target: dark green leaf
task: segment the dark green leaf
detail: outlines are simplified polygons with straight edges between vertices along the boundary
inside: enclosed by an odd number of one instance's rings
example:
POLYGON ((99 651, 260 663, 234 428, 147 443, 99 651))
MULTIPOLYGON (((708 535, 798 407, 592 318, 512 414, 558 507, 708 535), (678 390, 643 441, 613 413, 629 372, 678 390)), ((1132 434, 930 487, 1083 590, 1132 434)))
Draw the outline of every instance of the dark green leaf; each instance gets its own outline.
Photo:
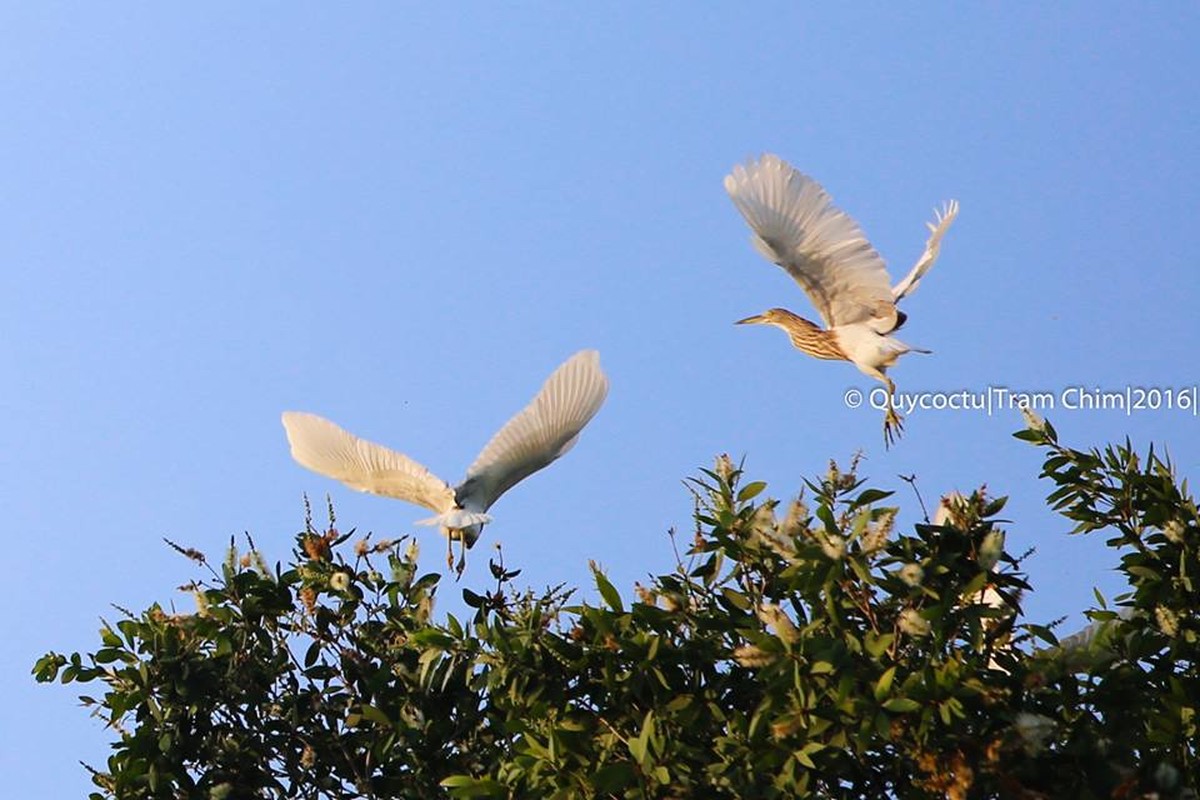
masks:
POLYGON ((860 493, 853 503, 855 507, 871 504, 892 496, 895 492, 875 489, 867 489, 860 493))

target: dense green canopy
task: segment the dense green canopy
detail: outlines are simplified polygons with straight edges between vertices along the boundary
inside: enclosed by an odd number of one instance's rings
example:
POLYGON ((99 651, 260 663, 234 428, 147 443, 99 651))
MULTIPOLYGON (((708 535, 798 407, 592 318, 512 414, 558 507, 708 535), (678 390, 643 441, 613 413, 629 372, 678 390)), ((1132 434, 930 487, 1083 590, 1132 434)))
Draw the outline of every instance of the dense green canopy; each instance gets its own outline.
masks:
MULTIPOLYGON (((439 574, 420 574, 411 542, 372 542, 305 524, 291 566, 270 569, 251 546, 194 584, 197 613, 171 614, 156 606, 102 628, 102 646, 92 654, 46 655, 35 667, 36 679, 99 684, 104 695, 83 698, 114 730, 113 755, 92 773, 101 798, 703 797, 707 798, 836 797, 1197 797, 1197 748, 1200 514, 1164 458, 1137 455, 1128 444, 1085 453, 1061 446, 1052 427, 1037 420, 1019 436, 1045 449, 1051 504, 1085 533, 1102 530, 1119 553, 1130 591, 1090 615, 1098 624, 1060 644, 1050 626, 1024 622, 1019 607, 1028 587, 995 519, 1004 502, 981 493, 946 501, 946 514, 902 533, 887 493, 863 486, 851 464, 810 482, 797 499, 779 504, 724 456, 695 480, 695 530, 675 535, 678 567, 623 595, 595 568, 600 607, 576 601, 573 590, 517 591, 514 572, 493 561, 494 589, 463 592, 474 618, 431 620, 439 574)), ((202 554, 180 550, 207 567, 202 554)))

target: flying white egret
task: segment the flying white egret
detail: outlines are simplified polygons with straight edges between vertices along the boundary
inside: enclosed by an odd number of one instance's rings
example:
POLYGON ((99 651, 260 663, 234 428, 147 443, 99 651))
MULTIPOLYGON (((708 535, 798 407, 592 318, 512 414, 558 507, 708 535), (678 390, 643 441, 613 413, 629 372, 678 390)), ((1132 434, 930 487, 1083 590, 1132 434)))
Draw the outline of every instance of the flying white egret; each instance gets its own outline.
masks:
POLYGON ((299 412, 284 412, 282 418, 294 460, 310 470, 338 480, 355 489, 424 506, 438 515, 417 524, 437 525, 447 537, 448 564, 453 564, 452 541, 459 540, 462 546, 457 570, 460 574, 465 564, 465 550, 473 545, 491 516, 486 513, 501 495, 524 478, 550 464, 574 446, 581 431, 604 403, 609 382, 600 368, 598 351, 586 350, 575 354, 554 371, 528 406, 511 418, 489 441, 467 471, 465 479, 454 488, 405 455, 356 436, 320 416, 299 412))
POLYGON ((853 219, 837 208, 819 184, 775 155, 765 155, 756 162, 736 166, 724 182, 725 189, 754 232, 752 242, 761 255, 785 269, 807 293, 827 327, 823 328, 781 307, 741 320, 737 324, 770 324, 784 329, 795 347, 815 358, 850 361, 862 372, 886 384, 889 392, 884 424, 885 444, 890 444, 902 431, 902 422, 893 405, 894 383, 884 373, 902 355, 909 352, 929 353, 909 346, 890 335, 903 325, 907 316, 898 310, 895 303, 913 291, 938 257, 941 239, 958 212, 958 203, 952 200, 935 216, 925 250, 905 279, 891 287, 885 265, 853 219))

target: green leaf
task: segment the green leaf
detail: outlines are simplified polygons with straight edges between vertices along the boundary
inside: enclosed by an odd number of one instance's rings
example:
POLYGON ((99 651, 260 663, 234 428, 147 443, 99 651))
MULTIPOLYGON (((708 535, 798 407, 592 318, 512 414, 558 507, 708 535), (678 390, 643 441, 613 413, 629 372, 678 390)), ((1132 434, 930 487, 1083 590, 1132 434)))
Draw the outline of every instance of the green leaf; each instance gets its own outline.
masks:
POLYGON ((66 663, 66 659, 62 656, 54 652, 50 652, 38 660, 33 669, 33 673, 36 677, 37 681, 43 683, 48 682, 52 682, 55 678, 59 669, 63 667, 66 663))
POLYGON ((831 534, 840 535, 840 530, 835 519, 830 509, 824 505, 820 505, 816 511, 816 517, 821 520, 825 527, 826 532, 831 534))
POLYGON ((650 766, 649 753, 649 743, 654 731, 654 711, 648 711, 643 720, 641 731, 638 736, 629 740, 628 747, 630 753, 638 764, 647 770, 650 766))
POLYGON ((895 640, 895 635, 891 633, 881 634, 869 633, 865 640, 865 647, 869 655, 873 658, 878 659, 889 649, 895 640))
POLYGON ((305 668, 313 666, 320 656, 322 645, 322 641, 314 641, 307 649, 303 660, 305 668))
POLYGON ((627 761, 607 764, 594 772, 589 781, 596 792, 602 794, 618 794, 625 788, 634 786, 636 781, 636 774, 633 764, 627 761))
POLYGON ((120 659, 124 653, 120 650, 115 648, 102 648, 95 653, 93 657, 96 663, 101 664, 107 664, 120 659))
POLYGON ((961 591, 960 596, 968 599, 973 598, 982 590, 989 579, 989 573, 983 572, 979 572, 965 585, 961 591))
POLYGON ((666 710, 676 713, 690 706, 693 702, 693 696, 686 694, 679 694, 669 701, 666 706, 666 710))
POLYGON ((662 639, 658 636, 652 636, 650 638, 645 660, 648 662, 654 660, 658 652, 660 645, 662 639))
POLYGON ((755 481, 745 485, 739 492, 737 498, 738 503, 749 501, 761 493, 767 487, 767 483, 763 481, 755 481))
POLYGON ((1005 497, 1000 497, 993 500, 984 508, 981 516, 985 518, 994 516, 1000 512, 1005 506, 1009 498, 1005 497))
POLYGON ((362 717, 367 720, 385 726, 391 726, 392 722, 384 712, 375 706, 363 704, 358 709, 362 717))
POLYGON ((893 698, 882 705, 888 712, 899 713, 907 713, 918 710, 921 706, 918 702, 909 698, 902 698, 893 698))
POLYGON ((722 589, 722 595, 727 602, 732 606, 743 611, 749 610, 751 603, 750 599, 743 593, 731 587, 726 587, 722 589))
POLYGON ((121 647, 123 643, 120 636, 115 632, 106 624, 100 631, 102 643, 107 647, 121 647))
POLYGON ((624 613, 624 609, 619 593, 603 573, 598 569, 594 569, 593 572, 597 587, 602 597, 611 610, 619 614, 624 613))
POLYGON ((890 693, 897 667, 893 665, 886 670, 875 684, 873 692, 876 701, 880 701, 890 693))
POLYGON ((793 753, 796 760, 808 769, 816 769, 817 765, 812 761, 811 755, 825 749, 825 743, 818 741, 810 741, 804 745, 801 749, 793 753))
POLYGON ((877 489, 866 489, 853 501, 853 506, 861 506, 877 502, 894 494, 892 491, 885 491, 877 489))
POLYGON ((505 786, 491 779, 478 779, 468 775, 453 775, 442 780, 439 785, 450 790, 449 794, 453 797, 505 797, 509 794, 505 786))
POLYGON ((444 650, 451 648, 455 643, 455 639, 449 635, 432 628, 425 628, 412 634, 410 641, 418 646, 434 648, 444 650))

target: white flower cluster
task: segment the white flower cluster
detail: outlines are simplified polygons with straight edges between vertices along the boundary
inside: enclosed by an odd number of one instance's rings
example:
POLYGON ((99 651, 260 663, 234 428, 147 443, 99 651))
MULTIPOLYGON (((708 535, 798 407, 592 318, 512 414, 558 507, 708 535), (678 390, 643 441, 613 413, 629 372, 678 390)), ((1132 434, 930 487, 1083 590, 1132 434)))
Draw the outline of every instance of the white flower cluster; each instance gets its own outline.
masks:
POLYGON ((897 574, 904 583, 911 587, 916 587, 920 585, 924 576, 924 570, 919 564, 913 563, 909 563, 902 567, 897 574))
POLYGON ((898 619, 900 630, 906 634, 915 637, 923 637, 929 635, 931 628, 931 623, 920 615, 916 609, 909 608, 903 610, 898 619))

